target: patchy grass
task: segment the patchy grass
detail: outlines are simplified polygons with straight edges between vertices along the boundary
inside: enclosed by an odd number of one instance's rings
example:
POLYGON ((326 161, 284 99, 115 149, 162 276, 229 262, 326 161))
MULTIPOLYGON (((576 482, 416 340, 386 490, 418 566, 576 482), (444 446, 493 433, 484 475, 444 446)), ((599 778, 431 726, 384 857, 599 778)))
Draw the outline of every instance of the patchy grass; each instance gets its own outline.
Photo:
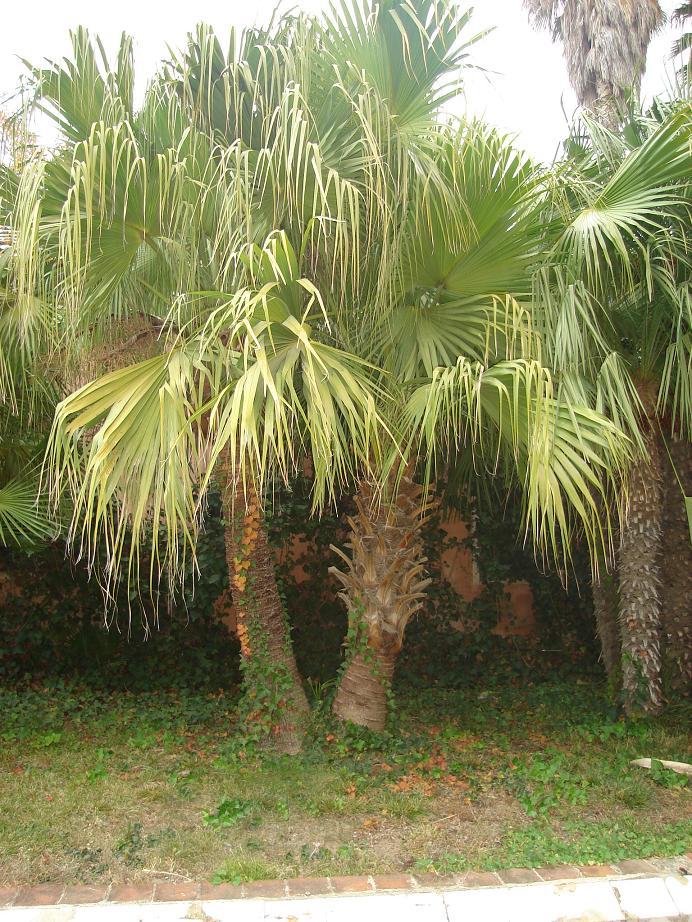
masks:
POLYGON ((151 876, 237 881, 301 875, 373 873, 410 869, 446 871, 569 863, 601 863, 625 857, 678 854, 691 848, 690 791, 685 779, 660 769, 651 773, 628 764, 639 755, 690 761, 689 714, 679 713, 654 722, 618 721, 597 685, 585 682, 441 691, 399 693, 400 709, 391 731, 382 735, 336 728, 326 718, 317 716, 310 744, 301 758, 257 759, 243 753, 234 734, 234 697, 177 692, 152 695, 108 695, 69 686, 0 691, 0 885, 61 881, 132 880, 151 876))

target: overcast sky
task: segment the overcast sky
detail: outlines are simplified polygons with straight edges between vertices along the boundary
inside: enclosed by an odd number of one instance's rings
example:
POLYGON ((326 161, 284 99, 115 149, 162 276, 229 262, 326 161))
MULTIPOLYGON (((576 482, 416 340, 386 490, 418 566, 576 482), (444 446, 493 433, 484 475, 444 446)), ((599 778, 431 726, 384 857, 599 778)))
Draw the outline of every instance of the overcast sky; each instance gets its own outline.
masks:
MULTIPOLYGON (((22 70, 19 55, 37 63, 44 58, 57 58, 69 51, 68 30, 80 23, 99 33, 109 51, 117 46, 120 33, 125 30, 134 36, 138 90, 142 91, 168 44, 179 46, 198 20, 209 22, 223 35, 232 26, 240 27, 266 22, 277 0, 196 0, 192 2, 148 0, 17 0, 3 4, 0 20, 0 99, 15 87, 22 70)), ((560 47, 552 43, 548 34, 530 29, 521 0, 482 0, 476 4, 470 34, 495 27, 473 50, 472 62, 489 73, 471 72, 465 78, 464 98, 455 109, 484 116, 491 123, 517 136, 520 143, 534 156, 550 161, 565 132, 565 114, 572 116, 576 104, 567 80, 560 47)), ((667 58, 674 31, 667 27, 652 41, 643 92, 649 97, 667 87, 672 70, 667 58)), ((327 0, 290 0, 282 5, 316 11, 327 5, 327 0)), ((667 13, 677 5, 676 0, 663 0, 662 5, 667 13)))

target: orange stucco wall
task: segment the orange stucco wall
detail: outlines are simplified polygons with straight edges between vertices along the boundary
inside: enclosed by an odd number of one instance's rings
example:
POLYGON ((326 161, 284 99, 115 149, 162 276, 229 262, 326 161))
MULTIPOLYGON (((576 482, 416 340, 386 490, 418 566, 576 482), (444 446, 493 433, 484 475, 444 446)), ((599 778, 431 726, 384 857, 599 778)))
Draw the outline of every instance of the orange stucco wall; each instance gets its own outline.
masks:
MULTIPOLYGON (((503 636, 530 636, 535 628, 535 618, 531 588, 525 581, 509 582, 505 587, 508 597, 499 606, 498 621, 493 633, 503 636)), ((469 603, 481 593, 483 588, 472 552, 468 547, 452 546, 443 553, 441 562, 443 576, 460 596, 469 603)), ((450 538, 460 541, 467 539, 469 535, 468 524, 458 519, 453 519, 441 524, 442 528, 450 538)), ((461 620, 455 625, 461 630, 472 628, 461 620)))

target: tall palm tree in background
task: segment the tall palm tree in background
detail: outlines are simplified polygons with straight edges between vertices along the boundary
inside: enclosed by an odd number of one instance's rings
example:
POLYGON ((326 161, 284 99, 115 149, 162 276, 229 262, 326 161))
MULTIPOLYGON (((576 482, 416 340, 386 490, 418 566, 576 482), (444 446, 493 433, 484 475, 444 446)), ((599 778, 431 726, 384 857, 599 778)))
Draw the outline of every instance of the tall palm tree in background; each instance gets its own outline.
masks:
POLYGON ((580 106, 590 110, 606 125, 613 128, 621 121, 622 103, 631 91, 637 92, 646 64, 646 54, 652 35, 663 23, 663 13, 657 0, 525 0, 524 4, 537 26, 549 29, 555 39, 562 43, 569 79, 580 106))
POLYGON ((680 60, 677 76, 682 86, 689 86, 692 75, 692 32, 688 31, 692 18, 692 0, 686 0, 671 13, 671 21, 680 26, 684 30, 674 42, 671 51, 671 58, 680 60))

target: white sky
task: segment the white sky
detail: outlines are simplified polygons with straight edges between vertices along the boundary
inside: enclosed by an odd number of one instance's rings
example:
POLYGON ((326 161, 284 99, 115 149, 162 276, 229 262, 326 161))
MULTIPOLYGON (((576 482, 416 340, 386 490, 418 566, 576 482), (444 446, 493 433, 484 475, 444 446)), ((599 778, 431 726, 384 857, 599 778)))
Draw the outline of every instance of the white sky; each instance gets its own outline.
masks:
MULTIPOLYGON (((177 48, 198 21, 210 22, 221 35, 226 35, 230 26, 242 27, 267 21, 277 0, 167 0, 17 0, 3 4, 0 20, 0 100, 15 87, 23 68, 18 56, 38 63, 44 58, 57 58, 69 52, 68 29, 81 24, 100 34, 109 53, 117 46, 121 31, 128 31, 134 37, 138 88, 141 92, 164 52, 167 43, 177 48)), ((472 62, 490 73, 466 72, 464 98, 458 108, 485 117, 489 122, 517 136, 520 143, 533 155, 550 161, 565 133, 565 114, 571 118, 575 108, 559 46, 553 44, 548 34, 530 29, 521 0, 479 0, 468 34, 495 27, 495 31, 476 45, 472 52, 472 62)), ((644 94, 649 97, 667 87, 672 69, 667 59, 674 31, 668 27, 655 37, 650 47, 644 94)), ((282 5, 316 11, 327 5, 327 0, 289 0, 282 5)), ((661 0, 667 14, 677 5, 675 0, 661 0)))

